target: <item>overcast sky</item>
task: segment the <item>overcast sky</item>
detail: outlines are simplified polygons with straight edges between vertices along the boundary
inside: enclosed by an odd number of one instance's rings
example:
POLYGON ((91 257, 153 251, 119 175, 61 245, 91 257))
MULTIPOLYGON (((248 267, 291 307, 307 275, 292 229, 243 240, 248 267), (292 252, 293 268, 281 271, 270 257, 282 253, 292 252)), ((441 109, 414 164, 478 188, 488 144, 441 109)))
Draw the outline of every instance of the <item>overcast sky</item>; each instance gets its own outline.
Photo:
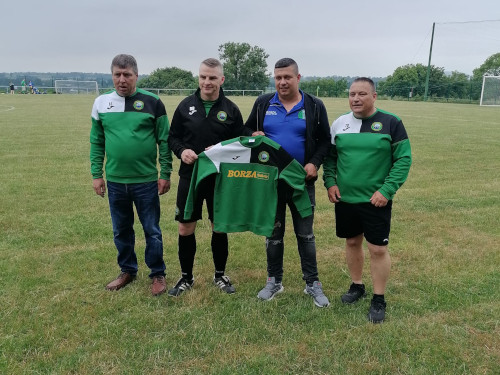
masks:
POLYGON ((470 74, 489 56, 500 51, 500 22, 461 23, 466 21, 500 20, 500 0, 381 0, 377 1, 293 0, 208 0, 185 0, 179 1, 157 0, 5 0, 2 5, 2 34, 0 72, 109 72, 110 61, 117 53, 130 53, 138 60, 140 74, 148 74, 158 68, 175 66, 197 74, 200 61, 208 57, 219 57, 218 46, 226 42, 246 42, 263 48, 269 56, 267 62, 270 73, 277 59, 292 56, 298 63, 302 76, 388 76, 399 66, 412 63, 428 64, 432 25, 436 21, 432 61, 434 65, 470 74))

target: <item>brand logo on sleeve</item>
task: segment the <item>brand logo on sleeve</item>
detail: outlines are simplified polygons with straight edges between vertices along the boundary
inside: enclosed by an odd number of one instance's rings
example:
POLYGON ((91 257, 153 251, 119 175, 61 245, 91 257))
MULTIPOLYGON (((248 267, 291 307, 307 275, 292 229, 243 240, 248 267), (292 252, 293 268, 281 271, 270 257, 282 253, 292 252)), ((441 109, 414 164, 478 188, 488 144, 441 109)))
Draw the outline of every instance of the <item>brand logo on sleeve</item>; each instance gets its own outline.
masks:
POLYGON ((217 118, 222 122, 226 121, 227 117, 227 113, 223 111, 219 111, 217 114, 217 118))
POLYGON ((194 106, 190 106, 192 107, 189 107, 189 113, 188 113, 190 116, 197 112, 196 108, 194 106))
POLYGON ((378 122, 374 122, 373 124, 372 122, 371 128, 373 131, 377 131, 377 132, 381 130, 382 130, 383 125, 381 124, 383 123, 378 122))

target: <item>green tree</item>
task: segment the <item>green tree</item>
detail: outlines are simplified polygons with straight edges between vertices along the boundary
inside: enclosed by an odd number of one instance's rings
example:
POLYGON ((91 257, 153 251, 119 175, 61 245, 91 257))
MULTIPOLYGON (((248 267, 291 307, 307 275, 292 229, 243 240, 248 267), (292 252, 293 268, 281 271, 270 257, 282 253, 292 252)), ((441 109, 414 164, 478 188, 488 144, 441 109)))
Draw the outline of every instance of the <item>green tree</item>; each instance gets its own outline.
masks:
POLYGON ((319 79, 310 80, 306 81, 301 79, 300 88, 305 92, 322 97, 341 97, 346 92, 347 86, 347 82, 344 78, 339 80, 336 80, 332 78, 317 78, 319 79))
POLYGON ((449 98, 455 98, 464 99, 468 97, 470 93, 470 84, 469 77, 465 74, 454 70, 448 78, 447 76, 448 86, 446 97, 449 98))
POLYGON ((485 74, 490 75, 496 75, 496 76, 500 75, 500 52, 495 54, 494 54, 486 59, 484 63, 478 68, 473 70, 473 80, 482 82, 482 79, 485 74))
POLYGON ((242 43, 228 42, 219 46, 219 56, 224 68, 225 81, 224 88, 229 89, 236 89, 245 90, 256 89, 262 90, 267 87, 270 75, 266 72, 267 66, 266 59, 270 56, 261 47, 255 46, 251 46, 247 43, 242 43))
POLYGON ((147 77, 138 81, 137 87, 148 88, 157 88, 161 89, 165 88, 176 89, 192 89, 197 87, 197 81, 191 72, 175 67, 158 68, 147 77))
MULTIPOLYGON (((412 96, 423 96, 425 91, 425 85, 427 70, 427 66, 420 64, 409 64, 396 68, 393 74, 388 76, 384 82, 380 82, 377 89, 378 93, 390 96, 408 97, 409 93, 413 92, 412 96)), ((442 97, 446 92, 446 77, 444 73, 444 68, 431 65, 430 69, 429 86, 429 96, 435 96, 442 97)))

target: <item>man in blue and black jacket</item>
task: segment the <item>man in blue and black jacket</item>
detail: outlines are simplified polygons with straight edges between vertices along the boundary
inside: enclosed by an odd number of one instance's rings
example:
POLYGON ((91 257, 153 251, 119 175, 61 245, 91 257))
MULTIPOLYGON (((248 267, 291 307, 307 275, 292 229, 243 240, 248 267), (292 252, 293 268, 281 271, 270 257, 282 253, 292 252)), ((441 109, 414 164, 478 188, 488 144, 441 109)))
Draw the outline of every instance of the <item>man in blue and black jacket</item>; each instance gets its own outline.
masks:
POLYGON ((259 96, 245 125, 257 134, 265 135, 279 144, 304 167, 308 192, 313 210, 313 214, 305 218, 301 217, 291 200, 292 192, 285 184, 280 184, 274 232, 266 241, 268 279, 266 285, 258 294, 258 299, 269 300, 284 290, 282 283, 283 271, 283 261, 286 206, 290 207, 302 265, 303 279, 307 282, 304 292, 312 296, 316 306, 325 307, 330 304, 322 290, 322 286, 319 280, 316 259, 316 248, 313 227, 315 199, 315 189, 314 184, 318 176, 318 170, 330 149, 329 124, 326 109, 321 100, 304 92, 299 89, 300 76, 297 63, 292 58, 282 58, 275 65, 274 74, 276 93, 259 96))

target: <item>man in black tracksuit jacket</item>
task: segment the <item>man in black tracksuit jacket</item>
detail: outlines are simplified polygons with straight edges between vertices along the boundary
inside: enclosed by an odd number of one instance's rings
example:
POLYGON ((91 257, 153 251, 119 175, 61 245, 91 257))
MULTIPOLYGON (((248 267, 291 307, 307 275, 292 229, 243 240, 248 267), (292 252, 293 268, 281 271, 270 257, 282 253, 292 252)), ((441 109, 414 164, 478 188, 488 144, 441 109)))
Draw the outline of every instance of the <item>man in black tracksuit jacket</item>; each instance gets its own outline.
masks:
MULTIPOLYGON (((193 267, 196 250, 195 230, 197 221, 202 218, 202 210, 203 200, 206 200, 209 219, 213 224, 213 198, 215 175, 203 181, 196 199, 192 217, 184 220, 184 210, 189 190, 193 168, 198 154, 204 151, 208 147, 223 141, 243 135, 251 135, 252 131, 244 126, 242 116, 237 106, 224 96, 221 86, 224 81, 223 68, 219 60, 211 58, 203 61, 200 66, 199 79, 199 87, 196 93, 184 99, 178 106, 173 116, 169 133, 168 143, 172 151, 181 161, 176 206, 175 219, 178 223, 179 232, 178 245, 178 252, 181 269, 181 277, 175 286, 167 292, 171 296, 177 296, 191 288, 194 282, 193 267)), ((214 279, 214 284, 223 291, 230 294, 235 293, 235 288, 225 274, 225 269, 228 256, 228 239, 226 233, 213 232, 211 242, 215 270, 214 279)))
POLYGON ((299 85, 300 77, 297 64, 293 59, 285 58, 279 60, 275 65, 274 74, 276 93, 262 95, 256 101, 245 125, 254 132, 263 134, 280 144, 285 150, 304 166, 306 173, 306 185, 313 210, 313 214, 305 218, 301 217, 291 199, 293 192, 281 182, 278 189, 278 202, 273 235, 266 239, 267 264, 268 278, 266 285, 258 294, 259 299, 269 300, 282 291, 283 261, 286 206, 290 206, 301 262, 303 277, 307 284, 304 292, 312 296, 316 306, 325 307, 329 305, 329 301, 323 293, 317 270, 315 238, 313 232, 313 222, 315 199, 315 191, 314 184, 318 177, 317 172, 331 148, 329 123, 325 106, 321 100, 300 90, 299 85))

